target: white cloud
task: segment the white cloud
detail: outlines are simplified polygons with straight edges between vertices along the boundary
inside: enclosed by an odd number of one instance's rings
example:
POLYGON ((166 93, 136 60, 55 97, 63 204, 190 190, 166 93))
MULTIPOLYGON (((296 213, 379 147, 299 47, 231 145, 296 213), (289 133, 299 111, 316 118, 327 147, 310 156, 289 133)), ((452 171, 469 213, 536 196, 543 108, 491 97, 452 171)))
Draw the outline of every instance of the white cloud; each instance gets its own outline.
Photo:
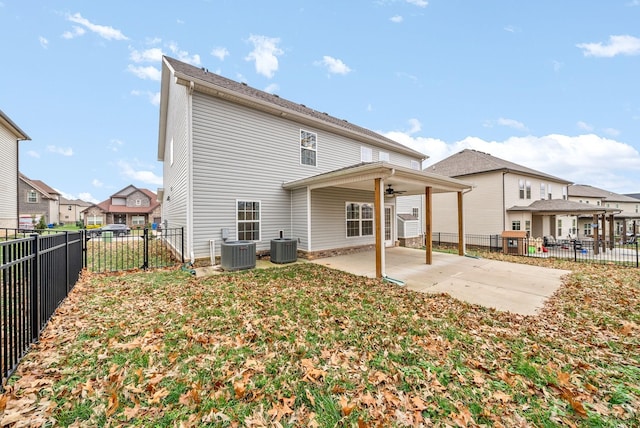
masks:
POLYGON ((151 171, 147 170, 138 170, 134 168, 131 164, 125 161, 119 161, 118 165, 120 169, 120 173, 125 177, 133 180, 147 184, 151 184, 161 186, 163 182, 162 177, 157 176, 156 174, 151 171))
POLYGON ((185 21, 181 19, 177 19, 176 22, 178 24, 182 25, 186 22, 185 21))
POLYGON ((278 57, 284 53, 277 45, 281 42, 279 38, 270 38, 265 36, 255 35, 250 35, 249 40, 247 40, 253 44, 254 48, 244 59, 248 61, 255 61, 256 72, 265 76, 266 77, 271 78, 278 69, 278 57))
POLYGON ((103 187, 104 183, 97 179, 93 179, 92 181, 92 185, 99 188, 103 187))
POLYGON ((620 131, 618 129, 612 128, 605 128, 601 130, 606 134, 613 137, 616 137, 620 135, 620 131))
POLYGON ((553 134, 542 136, 511 137, 503 141, 487 141, 474 137, 468 137, 462 140, 450 143, 437 139, 412 136, 401 132, 388 132, 384 135, 429 156, 424 166, 431 165, 464 149, 475 149, 518 164, 580 184, 588 184, 619 193, 637 192, 637 172, 640 168, 640 152, 629 144, 593 134, 572 136, 553 134))
POLYGON ((399 15, 396 15, 390 18, 390 20, 394 23, 399 23, 403 22, 403 17, 399 15))
POLYGON ((162 50, 159 48, 152 48, 141 51, 139 51, 131 48, 130 47, 131 51, 129 56, 132 61, 136 63, 149 62, 160 62, 162 58, 163 54, 162 50))
POLYGON ((201 64, 201 60, 198 54, 191 55, 186 51, 179 49, 177 43, 171 42, 168 46, 170 52, 179 60, 186 63, 197 66, 201 64))
POLYGON ((128 38, 119 30, 113 28, 113 27, 95 24, 86 19, 82 17, 80 13, 75 13, 75 14, 67 16, 67 20, 83 26, 90 31, 94 32, 101 37, 107 40, 128 40, 128 38))
POLYGON ((410 130, 408 132, 409 135, 414 134, 420 131, 421 129, 421 124, 419 120, 414 118, 408 120, 411 126, 410 130))
POLYGON ((273 83, 269 85, 264 89, 265 92, 273 94, 273 93, 277 92, 280 88, 278 84, 273 83))
POLYGON ((552 61, 553 66, 553 70, 556 72, 560 71, 564 66, 564 62, 563 64, 562 62, 555 60, 552 61))
POLYGON ((40 154, 36 151, 32 150, 30 150, 26 152, 27 155, 34 158, 40 158, 40 154))
POLYGON ((222 47, 216 47, 211 51, 211 55, 218 58, 220 61, 224 61, 225 57, 230 55, 229 51, 226 48, 222 47))
POLYGON ((138 77, 142 79, 147 79, 157 81, 161 81, 161 71, 155 67, 151 66, 136 66, 129 64, 127 70, 138 77))
POLYGON ((418 6, 419 7, 424 7, 428 6, 428 1, 424 0, 406 0, 407 3, 418 6))
POLYGON ((70 148, 65 148, 59 147, 52 145, 48 145, 47 148, 48 151, 54 153, 60 154, 64 156, 72 156, 74 151, 70 148))
POLYGON ((508 32, 515 33, 519 31, 518 28, 512 25, 506 25, 508 26, 504 27, 504 30, 508 32))
POLYGON ((578 122, 577 123, 577 127, 582 130, 590 132, 594 130, 593 126, 585 122, 581 121, 580 121, 578 122))
POLYGON ((593 43, 583 43, 575 45, 579 48, 583 50, 583 56, 606 57, 613 57, 617 55, 640 55, 640 39, 629 35, 615 35, 609 37, 609 43, 603 45, 603 42, 593 43))
POLYGON ((157 107, 160 103, 160 92, 142 91, 137 90, 133 90, 129 93, 134 96, 146 96, 151 104, 157 107))
POLYGON ((636 6, 640 6, 640 0, 631 0, 633 1, 629 1, 626 5, 631 7, 636 6))
POLYGON ((314 62, 315 65, 321 65, 326 67, 330 73, 335 74, 340 74, 345 75, 352 71, 347 65, 340 60, 329 56, 323 56, 323 60, 314 62))
POLYGON ((79 192, 78 198, 84 201, 89 202, 96 204, 100 202, 100 201, 87 192, 81 192, 80 194, 79 192))
POLYGON ((522 131, 528 131, 528 129, 523 123, 516 120, 505 118, 500 118, 496 120, 489 120, 484 122, 483 125, 484 127, 491 128, 495 126, 495 125, 508 127, 514 129, 522 131))
POLYGON ((82 28, 77 26, 73 26, 73 31, 65 31, 62 35, 63 38, 68 39, 72 39, 76 37, 84 35, 86 31, 82 28))
POLYGON ((44 49, 47 49, 49 44, 49 40, 42 36, 40 36, 39 39, 39 41, 41 45, 44 49))
POLYGON ((109 143, 107 147, 112 151, 115 152, 117 152, 123 147, 124 143, 123 141, 116 139, 112 139, 109 143))

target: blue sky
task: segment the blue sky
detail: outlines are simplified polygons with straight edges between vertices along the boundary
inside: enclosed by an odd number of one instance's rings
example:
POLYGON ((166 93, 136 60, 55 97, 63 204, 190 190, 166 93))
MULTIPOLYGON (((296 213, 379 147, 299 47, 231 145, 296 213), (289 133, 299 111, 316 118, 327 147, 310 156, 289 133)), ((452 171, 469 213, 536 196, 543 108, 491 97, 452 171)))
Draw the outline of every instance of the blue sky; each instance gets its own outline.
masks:
POLYGON ((425 167, 465 148, 473 148, 581 184, 588 184, 620 193, 640 193, 640 0, 520 0, 409 0, 297 1, 193 0, 182 3, 146 0, 128 1, 46 1, 0 0, 0 37, 3 55, 0 84, 0 108, 33 139, 20 144, 20 168, 28 177, 44 181, 67 197, 99 202, 130 184, 155 190, 162 185, 162 166, 157 160, 158 117, 161 55, 165 54, 389 136, 430 156, 425 167))

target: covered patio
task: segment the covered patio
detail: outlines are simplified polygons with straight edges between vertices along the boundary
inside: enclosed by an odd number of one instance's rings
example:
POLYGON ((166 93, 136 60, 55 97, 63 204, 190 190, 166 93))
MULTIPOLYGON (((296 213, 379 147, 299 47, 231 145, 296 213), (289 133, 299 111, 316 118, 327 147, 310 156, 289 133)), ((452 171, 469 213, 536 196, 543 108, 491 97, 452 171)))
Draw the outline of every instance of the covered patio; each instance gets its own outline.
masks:
MULTIPOLYGON (((384 162, 372 162, 357 165, 282 184, 283 188, 289 190, 307 189, 307 203, 310 204, 311 192, 316 189, 333 188, 372 192, 374 203, 374 227, 375 253, 369 255, 375 262, 375 277, 381 278, 387 276, 386 267, 386 251, 384 243, 391 219, 385 219, 385 196, 406 195, 424 195, 424 209, 425 241, 426 251, 422 254, 425 264, 430 265, 433 257, 432 244, 432 194, 437 193, 457 192, 457 206, 452 208, 452 213, 457 211, 459 239, 458 245, 460 257, 464 255, 464 239, 463 194, 471 190, 473 185, 462 181, 437 174, 412 169, 384 162)), ((310 236, 312 226, 311 209, 307 209, 307 227, 310 236)), ((313 243, 309 242, 309 252, 314 252, 313 243)))

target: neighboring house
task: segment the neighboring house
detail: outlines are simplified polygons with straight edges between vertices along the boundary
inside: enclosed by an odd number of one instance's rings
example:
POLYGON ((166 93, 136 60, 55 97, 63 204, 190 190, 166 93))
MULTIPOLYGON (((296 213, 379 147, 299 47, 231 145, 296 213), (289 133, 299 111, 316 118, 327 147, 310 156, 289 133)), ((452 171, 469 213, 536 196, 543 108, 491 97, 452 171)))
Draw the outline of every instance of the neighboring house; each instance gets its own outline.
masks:
POLYGON ((108 199, 97 204, 92 204, 80 212, 84 215, 85 226, 94 226, 110 224, 125 224, 133 228, 137 226, 141 228, 153 223, 158 224, 161 220, 161 205, 158 201, 156 194, 150 190, 130 185, 112 195, 108 199))
MULTIPOLYGON (((603 233, 607 235, 611 226, 614 236, 623 236, 632 231, 637 234, 637 228, 640 218, 640 200, 631 196, 619 194, 588 185, 575 184, 568 187, 568 192, 569 200, 581 203, 588 204, 615 210, 614 216, 609 218, 603 233)), ((586 236, 592 236, 593 218, 587 217, 578 218, 578 229, 586 236)))
MULTIPOLYGON (((565 238, 572 237, 577 225, 572 222, 576 215, 611 214, 614 210, 603 207, 589 206, 568 200, 567 187, 571 182, 476 150, 466 149, 426 168, 427 171, 461 179, 473 184, 475 190, 465 197, 465 233, 475 235, 498 235, 505 231, 519 230, 528 232, 529 236, 535 237, 552 236, 556 238, 565 238)), ((435 195, 434 200, 433 223, 434 232, 453 232, 457 230, 456 220, 448 208, 450 195, 435 195)))
POLYGON ((60 193, 42 181, 30 179, 20 172, 18 189, 19 191, 19 220, 21 229, 29 229, 39 222, 40 218, 44 217, 45 224, 59 224, 59 211, 60 193))
POLYGON ((30 137, 22 130, 0 109, 0 228, 16 229, 19 225, 18 195, 19 167, 19 141, 30 140, 30 137))
MULTIPOLYGON (((368 248, 376 248, 376 276, 384 275, 384 245, 394 245, 397 238, 395 223, 395 199, 392 190, 429 196, 439 192, 461 193, 471 186, 461 181, 421 171, 420 165, 425 155, 369 130, 320 112, 168 57, 163 57, 158 150, 158 159, 163 162, 164 188, 157 192, 162 201, 164 226, 185 228, 185 256, 193 260, 211 257, 211 243, 218 255, 223 239, 254 241, 258 252, 269 252, 271 240, 280 236, 296 238, 300 255, 309 258, 368 248)), ((432 253, 427 250, 427 264, 432 253)), ((456 211, 455 203, 450 209, 456 211)))
POLYGON ((60 196, 59 216, 60 222, 67 224, 75 224, 81 221, 84 225, 84 219, 83 210, 93 204, 79 199, 70 200, 60 196))

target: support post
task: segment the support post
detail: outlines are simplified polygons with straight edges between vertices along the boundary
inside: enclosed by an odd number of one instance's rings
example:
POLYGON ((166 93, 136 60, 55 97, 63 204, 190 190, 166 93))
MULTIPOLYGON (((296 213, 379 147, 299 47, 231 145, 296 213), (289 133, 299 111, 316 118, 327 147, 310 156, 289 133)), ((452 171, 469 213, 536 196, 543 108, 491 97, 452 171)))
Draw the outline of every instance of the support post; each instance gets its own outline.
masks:
POLYGON ((609 247, 612 251, 614 248, 614 231, 615 225, 614 218, 614 214, 610 214, 609 219, 609 247))
POLYGON ((425 187, 425 234, 426 258, 425 263, 431 266, 432 262, 432 241, 433 237, 432 224, 432 187, 425 187))
POLYGON ((464 256, 465 252, 465 246, 463 218, 463 195, 462 191, 457 192, 458 210, 458 256, 464 256))
POLYGON ((374 215, 375 229, 376 273, 376 278, 382 278, 383 274, 383 265, 382 267, 383 259, 382 255, 383 247, 382 218, 383 207, 380 200, 383 195, 382 194, 381 189, 382 183, 380 178, 375 178, 375 184, 374 215))
POLYGON ((598 255, 599 253, 599 242, 600 238, 599 231, 599 215, 594 213, 593 217, 593 221, 594 227, 592 231, 592 235, 594 239, 593 247, 594 255, 598 255))

